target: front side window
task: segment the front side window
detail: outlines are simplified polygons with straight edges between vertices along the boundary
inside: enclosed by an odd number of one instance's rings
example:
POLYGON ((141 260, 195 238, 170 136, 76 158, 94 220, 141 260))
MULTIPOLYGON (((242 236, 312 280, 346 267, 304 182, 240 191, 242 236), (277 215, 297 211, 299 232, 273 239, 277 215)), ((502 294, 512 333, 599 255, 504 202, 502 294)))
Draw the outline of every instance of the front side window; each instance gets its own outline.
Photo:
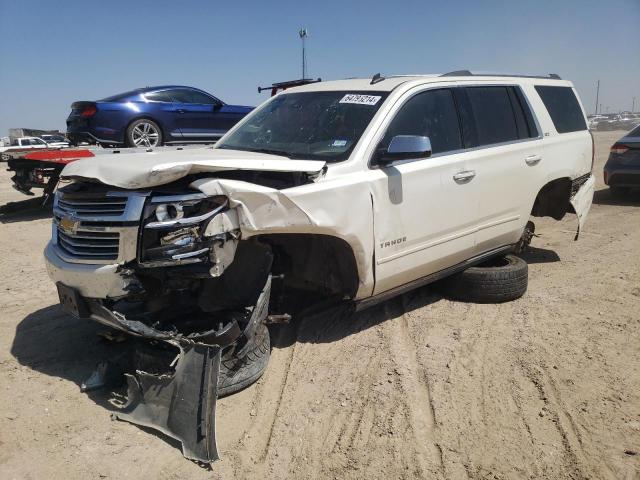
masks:
POLYGON ((452 91, 448 89, 439 89, 437 90, 430 90, 417 94, 408 100, 401 108, 389 126, 379 148, 386 149, 394 136, 403 135, 425 136, 430 138, 433 154, 462 149, 462 142, 457 113, 452 91))
POLYGON ((558 133, 565 133, 586 130, 587 126, 581 109, 577 99, 571 87, 549 86, 541 86, 539 85, 535 87, 550 115, 556 129, 558 133))
POLYGON ((290 158, 323 160, 329 162, 337 162, 347 159, 373 117, 387 97, 388 92, 322 91, 314 92, 282 93, 254 111, 238 128, 218 144, 218 148, 269 153, 286 156, 290 158))

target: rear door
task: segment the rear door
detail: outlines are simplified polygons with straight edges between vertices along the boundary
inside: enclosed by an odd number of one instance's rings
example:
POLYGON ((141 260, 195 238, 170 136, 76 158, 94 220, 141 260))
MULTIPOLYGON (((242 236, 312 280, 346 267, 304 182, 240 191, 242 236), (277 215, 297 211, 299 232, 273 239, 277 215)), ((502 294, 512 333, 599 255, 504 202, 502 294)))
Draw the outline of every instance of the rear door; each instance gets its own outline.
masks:
POLYGON ((221 101, 200 91, 188 89, 176 89, 172 91, 172 95, 176 103, 177 121, 183 139, 188 141, 211 140, 221 137, 229 128, 226 128, 224 115, 219 114, 223 106, 221 101))
POLYGON ((542 138, 525 96, 517 85, 478 85, 461 88, 457 91, 464 128, 468 133, 467 146, 470 150, 469 167, 476 175, 471 186, 478 210, 475 226, 476 233, 474 253, 479 254, 503 246, 517 242, 529 218, 533 200, 544 180, 544 156, 542 138))

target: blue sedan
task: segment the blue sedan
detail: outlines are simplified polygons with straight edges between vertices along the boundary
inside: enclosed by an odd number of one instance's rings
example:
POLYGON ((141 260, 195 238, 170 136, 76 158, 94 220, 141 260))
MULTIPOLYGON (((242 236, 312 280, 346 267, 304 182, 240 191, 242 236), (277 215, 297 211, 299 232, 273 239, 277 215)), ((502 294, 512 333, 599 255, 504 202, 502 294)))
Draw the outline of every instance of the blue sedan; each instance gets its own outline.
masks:
POLYGON ((252 107, 226 104, 209 93, 195 88, 183 86, 159 86, 138 89, 106 98, 95 102, 81 101, 72 103, 72 110, 67 120, 67 137, 75 144, 81 142, 98 143, 104 146, 155 147, 165 144, 210 143, 218 139, 254 108, 252 107))

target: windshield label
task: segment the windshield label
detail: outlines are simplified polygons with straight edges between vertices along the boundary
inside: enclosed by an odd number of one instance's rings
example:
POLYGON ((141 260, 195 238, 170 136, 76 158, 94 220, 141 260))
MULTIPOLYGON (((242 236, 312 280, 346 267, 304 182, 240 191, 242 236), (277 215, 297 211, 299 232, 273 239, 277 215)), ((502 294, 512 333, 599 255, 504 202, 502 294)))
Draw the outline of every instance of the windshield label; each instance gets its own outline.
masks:
POLYGON ((372 105, 370 106, 376 105, 381 98, 381 96, 377 96, 356 94, 347 94, 338 102, 341 103, 357 104, 366 105, 372 105))
POLYGON ((334 140, 332 144, 333 147, 343 147, 347 145, 347 140, 334 140))

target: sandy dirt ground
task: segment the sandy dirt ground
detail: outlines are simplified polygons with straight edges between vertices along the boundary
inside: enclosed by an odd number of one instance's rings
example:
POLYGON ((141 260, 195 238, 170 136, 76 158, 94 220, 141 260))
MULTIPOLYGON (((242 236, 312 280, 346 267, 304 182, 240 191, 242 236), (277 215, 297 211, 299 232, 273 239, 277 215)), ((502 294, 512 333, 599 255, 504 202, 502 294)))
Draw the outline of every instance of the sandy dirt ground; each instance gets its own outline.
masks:
MULTIPOLYGON (((526 257, 529 263, 529 290, 521 300, 496 306, 449 302, 430 286, 351 317, 335 312, 272 329, 273 354, 265 376, 252 387, 218 402, 218 443, 222 458, 210 472, 183 458, 176 443, 151 431, 110 419, 109 392, 81 394, 78 385, 109 351, 96 334, 104 328, 68 317, 59 308, 55 289, 46 274, 41 254, 50 234, 50 212, 34 209, 0 216, 0 479, 138 479, 285 478, 372 479, 376 478, 489 479, 640 479, 640 196, 615 202, 602 182, 602 168, 610 146, 623 132, 596 133, 598 186, 590 216, 579 241, 573 242, 576 220, 572 214, 562 221, 536 220, 538 236, 526 257)), ((0 205, 27 198, 11 189, 7 171, 0 172, 0 205)))

